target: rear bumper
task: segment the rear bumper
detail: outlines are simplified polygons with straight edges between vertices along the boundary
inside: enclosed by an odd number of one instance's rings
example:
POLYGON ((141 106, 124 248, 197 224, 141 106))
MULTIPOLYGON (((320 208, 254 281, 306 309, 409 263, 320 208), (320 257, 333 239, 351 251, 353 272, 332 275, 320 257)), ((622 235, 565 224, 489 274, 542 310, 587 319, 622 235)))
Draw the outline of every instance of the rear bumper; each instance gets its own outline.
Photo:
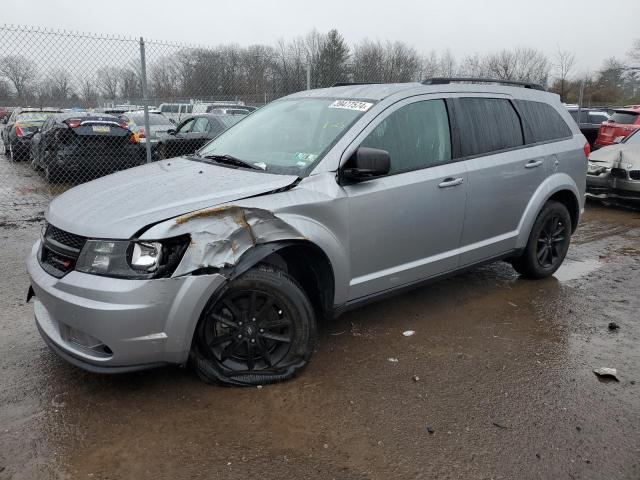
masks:
POLYGON ((89 371, 103 373, 117 373, 144 369, 166 364, 182 364, 187 362, 194 328, 206 303, 216 290, 226 282, 226 278, 219 274, 150 280, 123 280, 84 274, 74 271, 59 279, 51 276, 44 271, 37 260, 37 243, 27 260, 27 268, 35 295, 34 310, 36 325, 46 343, 65 360, 89 371))

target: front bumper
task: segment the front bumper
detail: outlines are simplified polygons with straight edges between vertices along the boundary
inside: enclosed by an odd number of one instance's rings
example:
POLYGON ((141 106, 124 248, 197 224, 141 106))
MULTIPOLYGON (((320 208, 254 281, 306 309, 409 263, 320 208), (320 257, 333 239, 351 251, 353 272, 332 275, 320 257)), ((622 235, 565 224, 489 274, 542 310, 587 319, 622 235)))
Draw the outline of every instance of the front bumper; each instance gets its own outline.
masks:
POLYGON ((587 175, 586 191, 587 195, 594 198, 615 200, 640 201, 640 181, 636 180, 611 177, 610 173, 606 172, 599 175, 587 175))
POLYGON ((149 280, 126 280, 103 277, 72 271, 60 279, 53 277, 44 271, 37 260, 38 241, 27 259, 27 268, 35 294, 34 310, 37 327, 47 344, 64 359, 86 370, 103 373, 117 373, 154 367, 163 364, 182 364, 187 361, 194 331, 201 313, 210 297, 226 282, 226 278, 218 274, 149 280))

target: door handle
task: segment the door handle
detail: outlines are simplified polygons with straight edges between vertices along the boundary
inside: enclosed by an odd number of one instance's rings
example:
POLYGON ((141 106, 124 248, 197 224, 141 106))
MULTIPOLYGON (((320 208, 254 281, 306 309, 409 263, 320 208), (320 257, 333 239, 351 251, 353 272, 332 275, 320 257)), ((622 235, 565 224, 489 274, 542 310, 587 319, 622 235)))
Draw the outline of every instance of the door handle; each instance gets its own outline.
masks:
POLYGON ((525 168, 531 169, 529 168, 535 168, 543 164, 543 161, 541 160, 532 160, 525 164, 525 168))
POLYGON ((452 178, 454 177, 447 177, 449 178, 445 178, 442 182, 438 184, 439 188, 445 188, 460 185, 465 181, 462 177, 452 178))

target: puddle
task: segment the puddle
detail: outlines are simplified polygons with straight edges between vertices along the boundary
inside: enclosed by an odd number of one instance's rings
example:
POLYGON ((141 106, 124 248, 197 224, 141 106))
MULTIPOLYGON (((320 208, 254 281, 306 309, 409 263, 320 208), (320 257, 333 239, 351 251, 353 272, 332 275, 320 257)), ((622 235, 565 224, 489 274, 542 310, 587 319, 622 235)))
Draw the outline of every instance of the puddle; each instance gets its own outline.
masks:
POLYGON ((578 261, 565 260, 561 267, 555 272, 553 276, 562 282, 578 279, 600 268, 601 262, 596 260, 588 259, 590 260, 578 261))

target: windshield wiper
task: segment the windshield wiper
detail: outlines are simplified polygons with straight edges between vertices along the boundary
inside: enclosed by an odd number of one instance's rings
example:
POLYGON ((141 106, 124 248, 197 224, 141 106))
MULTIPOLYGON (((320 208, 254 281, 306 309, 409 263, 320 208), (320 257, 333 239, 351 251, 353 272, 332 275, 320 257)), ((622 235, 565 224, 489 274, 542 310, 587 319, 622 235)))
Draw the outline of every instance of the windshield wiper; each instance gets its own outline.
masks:
POLYGON ((253 164, 246 161, 240 159, 231 155, 226 155, 212 154, 210 155, 198 156, 202 158, 212 160, 217 163, 232 165, 237 166, 244 167, 256 170, 263 170, 263 169, 253 164))

